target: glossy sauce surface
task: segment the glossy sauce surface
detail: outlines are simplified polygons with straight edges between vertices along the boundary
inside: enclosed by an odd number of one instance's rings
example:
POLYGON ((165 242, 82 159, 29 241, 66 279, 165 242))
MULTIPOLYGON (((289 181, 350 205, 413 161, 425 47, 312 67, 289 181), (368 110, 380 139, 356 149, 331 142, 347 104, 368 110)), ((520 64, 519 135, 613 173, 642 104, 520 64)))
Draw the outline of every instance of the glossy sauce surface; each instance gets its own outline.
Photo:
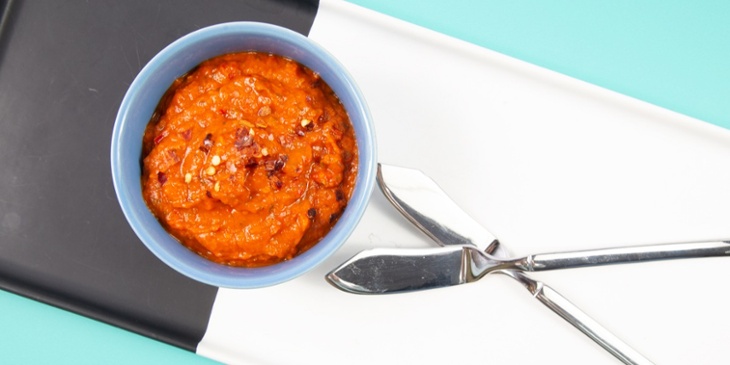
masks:
POLYGON ((358 157, 354 132, 346 112, 336 96, 318 75, 292 60, 269 54, 251 52, 225 55, 206 61, 174 83, 163 98, 144 135, 142 184, 144 197, 150 209, 167 230, 187 247, 210 260, 227 265, 251 267, 267 265, 290 259, 316 244, 333 226, 346 206, 354 188, 358 157))

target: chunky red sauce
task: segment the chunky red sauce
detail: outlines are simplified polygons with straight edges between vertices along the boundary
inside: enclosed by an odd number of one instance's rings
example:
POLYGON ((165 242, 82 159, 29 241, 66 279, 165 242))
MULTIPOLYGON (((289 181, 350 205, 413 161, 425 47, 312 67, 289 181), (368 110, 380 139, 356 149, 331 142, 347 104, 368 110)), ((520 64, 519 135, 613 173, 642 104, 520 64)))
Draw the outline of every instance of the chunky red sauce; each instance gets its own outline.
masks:
POLYGON ((162 100, 144 135, 142 184, 144 197, 150 209, 167 230, 183 244, 201 256, 222 264, 250 267, 267 265, 289 259, 313 246, 330 230, 343 211, 352 193, 356 177, 358 156, 354 132, 346 112, 334 93, 317 74, 292 60, 269 54, 251 52, 225 55, 206 61, 188 74, 175 81, 162 100))

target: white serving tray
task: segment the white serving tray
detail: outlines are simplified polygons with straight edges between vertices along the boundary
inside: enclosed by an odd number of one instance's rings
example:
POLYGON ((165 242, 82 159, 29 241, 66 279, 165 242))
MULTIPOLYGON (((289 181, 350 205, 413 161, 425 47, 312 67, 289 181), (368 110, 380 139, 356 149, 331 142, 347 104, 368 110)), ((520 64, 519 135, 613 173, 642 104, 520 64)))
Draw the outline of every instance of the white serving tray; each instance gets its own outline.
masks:
MULTIPOLYGON (((516 255, 554 251, 699 240, 730 239, 730 131, 568 77, 353 5, 335 0, 322 0, 310 36, 331 51, 353 73, 368 101, 375 120, 380 162, 417 168, 434 178, 461 206, 499 238, 516 255)), ((256 290, 219 290, 207 333, 197 353, 228 363, 257 364, 465 364, 530 364, 539 361, 564 364, 618 364, 616 359, 534 299, 518 284, 505 276, 490 276, 475 284, 403 295, 361 296, 340 292, 325 282, 323 275, 359 251, 370 247, 427 247, 432 244, 389 205, 377 189, 363 220, 344 247, 321 267, 296 280, 271 288, 256 290)), ((557 271, 534 274, 657 364, 722 364, 730 334, 730 317, 727 312, 730 258, 712 258, 557 271)))

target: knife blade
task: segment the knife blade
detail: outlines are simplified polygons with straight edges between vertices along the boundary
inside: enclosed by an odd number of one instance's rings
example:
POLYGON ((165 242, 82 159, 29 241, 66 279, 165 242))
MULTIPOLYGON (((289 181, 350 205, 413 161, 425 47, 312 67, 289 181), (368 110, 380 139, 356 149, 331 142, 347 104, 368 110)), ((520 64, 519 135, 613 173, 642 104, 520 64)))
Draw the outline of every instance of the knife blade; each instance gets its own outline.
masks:
POLYGON ((441 248, 436 251, 432 248, 416 249, 375 249, 362 251, 341 265, 326 276, 327 281, 342 290, 356 294, 375 294, 398 293, 431 289, 467 283, 464 267, 468 260, 465 256, 465 250, 477 250, 464 246, 450 246, 441 248))
POLYGON ((402 215, 429 237, 441 246, 447 246, 454 245, 459 246, 468 245, 476 247, 485 252, 490 253, 498 257, 507 257, 507 251, 501 247, 496 237, 470 216, 460 207, 439 187, 437 183, 418 170, 398 167, 379 163, 377 175, 378 184, 384 195, 402 215))

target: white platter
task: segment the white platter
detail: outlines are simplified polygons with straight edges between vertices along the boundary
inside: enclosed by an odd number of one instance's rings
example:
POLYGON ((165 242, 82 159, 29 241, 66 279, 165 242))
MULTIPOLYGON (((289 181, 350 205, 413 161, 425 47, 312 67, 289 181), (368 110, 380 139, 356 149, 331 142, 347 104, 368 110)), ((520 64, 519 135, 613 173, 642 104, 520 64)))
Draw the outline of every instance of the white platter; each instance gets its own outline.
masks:
MULTIPOLYGON (((516 255, 551 251, 698 240, 730 239, 730 135, 729 131, 344 2, 323 0, 309 36, 337 56, 358 80, 374 115, 381 162, 419 168, 436 180, 469 213, 491 231, 516 255)), ((207 333, 198 347, 199 354, 229 363, 258 364, 455 364, 459 363, 526 364, 539 362, 568 364, 617 364, 617 360, 535 300, 522 287, 504 276, 487 277, 476 284, 404 295, 360 296, 340 292, 323 281, 326 273, 357 252, 370 247, 429 247, 430 241, 396 213, 376 189, 365 217, 344 247, 321 267, 290 283, 259 290, 219 290, 207 333)), ((730 320, 726 308, 730 296, 724 288, 730 273, 730 258, 715 258, 545 272, 533 276, 547 283, 657 364, 721 364, 730 335, 730 320)))

